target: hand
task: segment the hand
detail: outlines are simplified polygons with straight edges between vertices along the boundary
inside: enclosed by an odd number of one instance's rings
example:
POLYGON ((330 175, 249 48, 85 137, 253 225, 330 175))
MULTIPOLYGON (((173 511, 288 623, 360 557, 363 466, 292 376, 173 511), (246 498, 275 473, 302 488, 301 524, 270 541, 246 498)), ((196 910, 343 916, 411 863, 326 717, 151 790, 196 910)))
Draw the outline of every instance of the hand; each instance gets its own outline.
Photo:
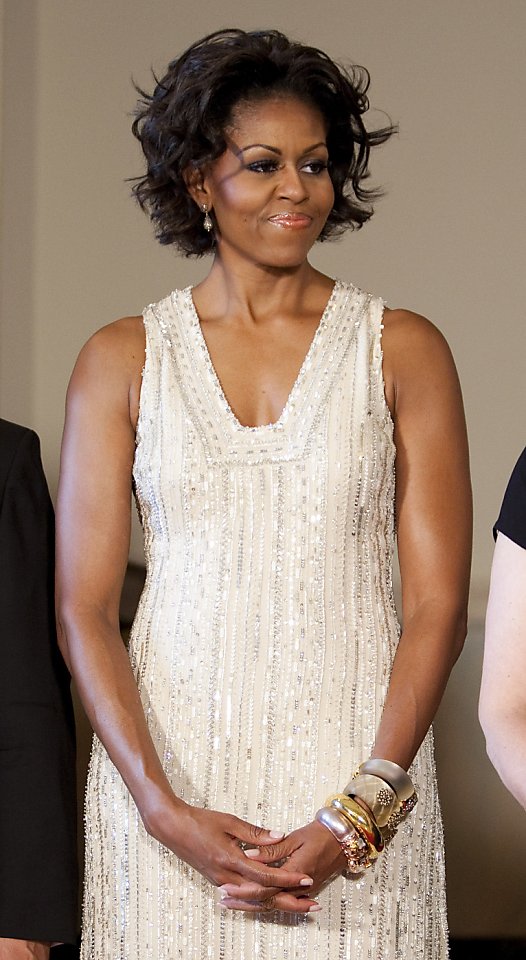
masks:
POLYGON ((305 892, 305 888, 312 886, 313 879, 301 869, 291 870, 269 866, 277 857, 269 856, 264 863, 247 856, 241 847, 241 843, 255 847, 258 854, 268 846, 274 850, 277 842, 283 838, 283 834, 261 828, 228 814, 194 807, 178 801, 176 806, 165 806, 162 813, 157 812, 155 827, 149 826, 149 831, 153 836, 218 887, 228 884, 239 885, 249 885, 256 899, 264 899, 268 896, 266 888, 293 889, 305 892))
POLYGON ((286 858, 286 862, 279 870, 282 878, 288 871, 303 872, 314 880, 309 889, 307 898, 303 889, 291 889, 283 884, 278 888, 265 887, 263 900, 260 890, 252 883, 233 884, 229 882, 222 886, 222 905, 229 908, 251 912, 273 909, 294 913, 310 913, 322 908, 312 898, 332 876, 347 869, 347 862, 340 845, 328 829, 316 821, 292 832, 281 841, 245 851, 245 858, 262 863, 274 863, 286 858))

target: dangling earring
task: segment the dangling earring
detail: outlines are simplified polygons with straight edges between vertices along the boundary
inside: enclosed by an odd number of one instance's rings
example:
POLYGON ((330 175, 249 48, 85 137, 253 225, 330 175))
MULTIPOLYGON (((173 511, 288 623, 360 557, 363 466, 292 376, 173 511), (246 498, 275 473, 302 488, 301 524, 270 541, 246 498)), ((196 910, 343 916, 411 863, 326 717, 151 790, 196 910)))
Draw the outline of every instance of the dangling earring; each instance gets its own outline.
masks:
POLYGON ((202 212, 205 214, 203 224, 205 231, 209 233, 213 230, 213 222, 209 214, 208 208, 206 204, 202 206, 202 212))

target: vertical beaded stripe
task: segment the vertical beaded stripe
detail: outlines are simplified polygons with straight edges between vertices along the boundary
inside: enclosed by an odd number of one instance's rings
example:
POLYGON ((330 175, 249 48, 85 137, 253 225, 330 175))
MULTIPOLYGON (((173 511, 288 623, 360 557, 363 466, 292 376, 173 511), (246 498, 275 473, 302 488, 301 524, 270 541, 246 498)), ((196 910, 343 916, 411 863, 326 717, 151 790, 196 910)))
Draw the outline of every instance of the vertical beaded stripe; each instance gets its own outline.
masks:
MULTIPOLYGON (((145 309, 147 343, 134 469, 136 496, 144 531, 147 578, 131 634, 129 654, 154 742, 175 792, 191 804, 226 811, 268 827, 288 831, 309 822, 329 791, 342 788, 373 744, 399 635, 392 590, 394 531, 394 461, 393 424, 385 401, 381 349, 383 302, 347 283, 337 282, 283 412, 276 423, 254 428, 242 426, 231 410, 209 356, 189 287, 145 309)), ((87 852, 82 960, 246 960, 445 960, 447 953, 443 851, 431 733, 410 770, 419 792, 419 805, 371 870, 359 877, 337 877, 320 893, 321 912, 308 916, 218 911, 216 890, 195 871, 146 835, 128 792, 99 742, 95 738, 86 800, 87 852)))

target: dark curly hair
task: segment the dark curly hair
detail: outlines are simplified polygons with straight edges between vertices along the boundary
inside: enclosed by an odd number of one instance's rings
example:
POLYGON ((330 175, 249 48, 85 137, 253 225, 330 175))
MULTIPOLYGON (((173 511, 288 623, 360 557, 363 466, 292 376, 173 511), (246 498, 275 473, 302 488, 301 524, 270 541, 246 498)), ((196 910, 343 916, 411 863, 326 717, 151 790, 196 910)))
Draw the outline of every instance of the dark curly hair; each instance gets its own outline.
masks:
POLYGON ((277 96, 293 96, 318 108, 326 121, 329 170, 335 193, 334 205, 318 239, 323 240, 339 235, 348 227, 359 228, 373 215, 372 201, 380 196, 381 191, 363 186, 363 181, 369 176, 368 165, 371 147, 384 143, 397 128, 390 124, 368 132, 361 117, 369 107, 367 95, 370 79, 368 71, 359 65, 345 69, 335 63, 321 50, 292 41, 278 31, 246 32, 237 28, 216 32, 196 42, 171 64, 151 95, 136 87, 140 96, 132 128, 135 137, 140 141, 147 163, 146 176, 134 178, 133 192, 142 209, 148 213, 154 224, 157 239, 163 244, 174 244, 187 256, 200 256, 212 250, 215 244, 214 234, 203 229, 201 211, 187 191, 184 175, 188 170, 201 168, 219 157, 226 149, 225 135, 238 105, 277 96))

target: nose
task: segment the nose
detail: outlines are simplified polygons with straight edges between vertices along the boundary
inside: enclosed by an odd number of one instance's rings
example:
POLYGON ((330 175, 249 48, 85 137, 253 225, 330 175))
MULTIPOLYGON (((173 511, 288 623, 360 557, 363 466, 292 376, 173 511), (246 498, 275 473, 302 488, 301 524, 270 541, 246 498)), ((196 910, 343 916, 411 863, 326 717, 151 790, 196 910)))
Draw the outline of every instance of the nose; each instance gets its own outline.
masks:
POLYGON ((278 187, 278 193, 281 199, 288 199, 295 203, 299 203, 308 198, 309 195, 305 181, 300 172, 293 164, 286 164, 283 168, 278 187))

